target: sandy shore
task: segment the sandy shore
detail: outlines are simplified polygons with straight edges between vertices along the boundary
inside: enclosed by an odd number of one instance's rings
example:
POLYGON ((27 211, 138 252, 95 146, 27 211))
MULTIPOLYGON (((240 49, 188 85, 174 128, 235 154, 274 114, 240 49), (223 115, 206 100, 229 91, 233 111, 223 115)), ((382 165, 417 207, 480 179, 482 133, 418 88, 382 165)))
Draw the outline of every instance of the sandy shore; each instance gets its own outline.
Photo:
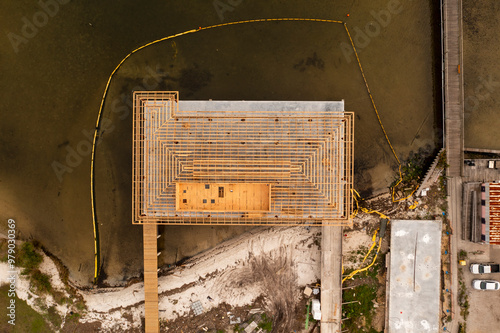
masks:
MULTIPOLYGON (((249 264, 252 258, 286 259, 297 278, 295 284, 298 291, 301 286, 319 281, 320 275, 320 251, 318 247, 321 228, 290 227, 288 228, 262 228, 245 234, 220 244, 212 249, 190 259, 181 267, 177 267, 159 278, 159 298, 160 319, 167 322, 190 313, 191 302, 201 301, 205 311, 225 303, 235 307, 250 304, 261 295, 267 296, 262 283, 246 284, 239 288, 240 281, 245 280, 249 272, 249 264), (210 295, 211 301, 207 300, 210 295)), ((141 319, 144 315, 144 297, 143 282, 125 287, 77 291, 85 300, 87 311, 82 315, 80 323, 92 323, 99 321, 105 331, 124 330, 141 327, 141 319)), ((63 318, 67 317, 70 310, 66 305, 57 305, 51 295, 39 296, 30 291, 29 284, 23 275, 18 275, 19 281, 17 285, 18 297, 24 300, 37 311, 44 313, 35 300, 41 296, 47 307, 55 305, 58 312, 63 318)), ((63 284, 56 266, 51 259, 44 255, 44 260, 39 270, 49 275, 54 289, 65 293, 63 284)), ((5 263, 0 263, 0 281, 6 281, 8 268, 5 263)))

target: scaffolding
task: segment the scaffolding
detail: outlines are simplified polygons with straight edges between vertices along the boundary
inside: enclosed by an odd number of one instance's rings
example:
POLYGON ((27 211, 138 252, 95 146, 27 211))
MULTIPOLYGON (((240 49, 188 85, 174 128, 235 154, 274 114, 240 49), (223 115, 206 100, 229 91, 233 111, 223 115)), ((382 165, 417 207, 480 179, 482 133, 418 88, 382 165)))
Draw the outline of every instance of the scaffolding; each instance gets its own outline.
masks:
POLYGON ((353 159, 353 113, 340 111, 279 111, 179 111, 178 92, 134 92, 133 156, 133 224, 146 224, 279 225, 309 224, 314 225, 349 225, 352 207, 353 159))

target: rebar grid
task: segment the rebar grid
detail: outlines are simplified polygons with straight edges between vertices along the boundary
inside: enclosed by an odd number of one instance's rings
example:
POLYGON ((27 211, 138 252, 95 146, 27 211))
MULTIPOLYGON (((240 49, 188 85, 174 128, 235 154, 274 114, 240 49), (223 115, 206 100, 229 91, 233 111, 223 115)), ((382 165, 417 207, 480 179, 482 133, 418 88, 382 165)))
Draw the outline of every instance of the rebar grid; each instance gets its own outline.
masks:
POLYGON ((283 112, 271 111, 249 112, 234 111, 228 112, 216 111, 212 112, 178 111, 178 92, 134 92, 133 161, 133 223, 173 224, 264 225, 292 225, 303 224, 326 225, 349 225, 352 208, 353 158, 353 114, 349 112, 320 111, 316 112, 289 111, 283 112), (206 184, 207 188, 219 184, 270 184, 270 210, 257 212, 249 211, 238 211, 245 203, 219 211, 210 208, 210 201, 207 208, 199 211, 180 210, 175 186, 189 183, 206 184))

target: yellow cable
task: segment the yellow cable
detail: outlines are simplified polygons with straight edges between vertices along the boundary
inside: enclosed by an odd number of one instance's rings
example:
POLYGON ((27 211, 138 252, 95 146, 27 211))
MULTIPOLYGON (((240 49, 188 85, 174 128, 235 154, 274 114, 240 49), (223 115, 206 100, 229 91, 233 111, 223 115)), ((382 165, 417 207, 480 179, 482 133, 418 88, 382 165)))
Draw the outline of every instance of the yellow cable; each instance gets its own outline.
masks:
MULTIPOLYGON (((356 208, 353 214, 353 217, 355 217, 360 209, 363 213, 372 214, 376 214, 383 218, 387 219, 390 223, 390 218, 376 210, 370 210, 359 206, 358 199, 360 196, 358 192, 354 189, 351 190, 356 204, 356 208)), ((375 262, 381 247, 382 238, 379 239, 377 250, 374 258, 371 263, 367 266, 363 268, 356 270, 352 272, 347 276, 342 279, 342 284, 346 280, 351 278, 357 274, 366 270, 370 268, 375 262)), ((379 229, 377 229, 374 233, 372 237, 372 244, 368 251, 364 257, 362 263, 364 263, 370 254, 377 243, 376 241, 376 237, 378 233, 379 229)), ((343 261, 342 263, 342 273, 344 272, 343 261)))
MULTIPOLYGON (((91 166, 91 200, 95 246, 95 274, 94 278, 97 279, 98 273, 97 250, 98 252, 97 235, 97 225, 94 201, 94 172, 95 150, 104 102, 108 92, 111 81, 117 71, 126 60, 133 54, 149 46, 168 40, 185 35, 216 28, 242 24, 262 22, 289 21, 321 22, 343 24, 349 39, 355 55, 368 93, 380 126, 396 160, 400 166, 401 163, 392 145, 383 125, 370 90, 356 49, 346 23, 337 20, 304 18, 271 18, 269 19, 257 19, 240 21, 224 23, 193 29, 152 41, 135 49, 124 57, 113 70, 108 79, 105 88, 101 101, 96 123, 92 147, 91 166)), ((376 211, 369 211, 364 208, 359 208, 364 212, 369 214, 375 213, 387 219, 385 215, 376 211)), ((356 211, 350 216, 354 218, 358 212, 358 205, 356 211)), ((400 177, 398 184, 402 181, 402 177, 400 177)), ((394 200, 394 187, 393 189, 393 202, 394 200)), ((405 198, 397 201, 405 200, 405 198)))
POLYGON ((367 270, 371 267, 372 267, 376 260, 378 256, 378 254, 380 250, 382 239, 383 238, 380 238, 378 243, 378 247, 375 255, 371 263, 367 266, 363 268, 356 270, 352 272, 347 276, 342 279, 342 283, 346 281, 344 280, 350 279, 355 275, 359 273, 367 270))
POLYGON ((398 182, 392 187, 392 201, 394 202, 398 202, 403 201, 409 198, 416 192, 419 187, 418 183, 416 187, 408 196, 398 199, 397 200, 394 198, 395 194, 395 189, 402 181, 401 165, 399 165, 399 174, 400 178, 398 182))
POLYGON ((372 237, 372 245, 363 259, 362 263, 364 263, 371 252, 375 246, 376 245, 376 241, 377 231, 375 231, 372 237))
POLYGON ((401 169, 401 162, 398 157, 383 125, 375 103, 365 76, 358 54, 355 46, 346 23, 343 23, 348 36, 356 58, 361 74, 367 90, 369 96, 380 126, 394 156, 399 166, 399 172, 400 178, 396 185, 392 187, 392 202, 398 202, 403 201, 407 199, 413 195, 418 188, 418 186, 406 197, 398 199, 394 199, 394 191, 396 187, 400 184, 402 180, 401 169))

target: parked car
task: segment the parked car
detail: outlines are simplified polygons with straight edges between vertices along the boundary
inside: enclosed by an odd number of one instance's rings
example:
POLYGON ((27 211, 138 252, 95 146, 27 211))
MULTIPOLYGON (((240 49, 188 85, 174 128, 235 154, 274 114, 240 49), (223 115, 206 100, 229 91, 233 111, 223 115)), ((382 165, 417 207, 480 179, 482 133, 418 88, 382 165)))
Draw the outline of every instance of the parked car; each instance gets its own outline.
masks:
POLYGON ((479 264, 475 263, 470 265, 470 269, 471 273, 476 274, 481 274, 496 273, 500 272, 500 265, 498 264, 479 264))
POLYGON ((321 320, 321 316, 320 301, 317 299, 313 299, 312 302, 312 309, 311 313, 312 313, 314 319, 317 320, 321 320))
POLYGON ((472 283, 473 288, 479 290, 499 290, 500 288, 500 282, 492 280, 473 280, 472 283))

